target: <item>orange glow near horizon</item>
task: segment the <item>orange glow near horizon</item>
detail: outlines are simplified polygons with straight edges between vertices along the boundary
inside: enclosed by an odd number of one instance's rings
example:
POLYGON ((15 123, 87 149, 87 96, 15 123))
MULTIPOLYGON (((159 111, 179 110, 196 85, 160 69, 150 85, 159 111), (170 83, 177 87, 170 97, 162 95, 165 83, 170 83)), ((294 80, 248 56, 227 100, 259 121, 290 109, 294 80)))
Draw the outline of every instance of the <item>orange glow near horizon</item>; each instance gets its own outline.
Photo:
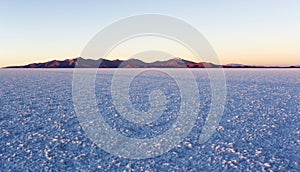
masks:
MULTIPOLYGON (((254 65, 277 66, 283 66, 300 65, 300 53, 296 51, 296 47, 277 45, 272 46, 257 44, 250 46, 250 43, 245 43, 241 42, 240 45, 226 44, 211 43, 219 57, 220 64, 229 64, 233 63, 238 64, 254 65)), ((113 49, 106 58, 111 60, 116 59, 125 60, 131 58, 135 54, 150 50, 161 51, 183 59, 199 62, 202 61, 201 58, 198 58, 187 49, 180 44, 172 40, 166 38, 150 36, 146 36, 142 37, 134 38, 124 42, 113 49)), ((44 47, 35 51, 32 53, 26 46, 12 53, 4 51, 0 52, 1 61, 0 62, 0 67, 20 65, 24 65, 32 63, 44 62, 54 60, 72 59, 80 56, 81 49, 72 50, 71 48, 67 49, 60 49, 56 48, 55 50, 47 49, 44 47)), ((172 57, 162 57, 134 57, 149 63, 157 60, 166 60, 172 57)), ((217 64, 219 62, 210 61, 217 64)))
MULTIPOLYGON (((272 38, 270 35, 267 34, 258 36, 265 41, 258 41, 255 39, 250 40, 242 37, 233 39, 233 38, 228 42, 229 38, 220 40, 220 38, 216 36, 206 36, 215 50, 219 57, 220 64, 230 64, 232 63, 250 65, 282 66, 300 65, 300 54, 298 47, 297 41, 284 41, 282 36, 280 40, 277 38, 272 38)), ((23 45, 19 44, 15 45, 15 50, 7 49, 6 46, 12 46, 10 45, 5 45, 1 47, 0 55, 1 59, 0 63, 0 67, 20 65, 24 65, 32 63, 44 62, 54 60, 61 60, 79 57, 85 45, 83 44, 78 45, 74 44, 70 44, 65 48, 61 48, 67 44, 61 44, 49 45, 27 44, 22 41, 23 45)), ((197 62, 203 61, 197 57, 188 50, 188 49, 177 42, 162 37, 152 36, 144 36, 135 38, 126 41, 114 48, 107 56, 108 59, 120 59, 125 60, 131 58, 132 55, 145 51, 156 50, 168 53, 176 57, 197 62)), ((149 62, 159 60, 165 60, 170 57, 160 57, 146 58, 140 57, 140 59, 149 62)), ((217 64, 219 62, 210 61, 217 64)))

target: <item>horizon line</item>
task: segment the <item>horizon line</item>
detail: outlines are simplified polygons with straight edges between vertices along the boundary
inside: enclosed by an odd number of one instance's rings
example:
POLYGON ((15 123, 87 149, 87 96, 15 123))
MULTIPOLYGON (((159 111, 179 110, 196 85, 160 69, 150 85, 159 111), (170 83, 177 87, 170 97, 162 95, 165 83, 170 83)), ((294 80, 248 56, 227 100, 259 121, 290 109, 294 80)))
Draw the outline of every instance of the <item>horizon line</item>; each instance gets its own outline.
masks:
MULTIPOLYGON (((76 60, 80 58, 86 60, 92 60, 96 61, 99 60, 118 61, 123 61, 123 62, 131 60, 138 60, 143 62, 144 63, 149 64, 157 62, 165 62, 171 60, 181 60, 198 64, 201 63, 206 63, 214 65, 221 67, 238 68, 282 68, 300 68, 300 64, 286 65, 252 65, 240 63, 234 63, 220 64, 216 64, 212 62, 204 61, 196 62, 191 60, 187 60, 183 58, 179 57, 172 58, 164 60, 157 60, 149 62, 146 62, 140 59, 136 58, 129 58, 125 60, 118 58, 113 59, 101 58, 97 59, 87 58, 79 56, 80 57, 71 58, 67 58, 63 60, 59 60, 55 59, 47 61, 42 62, 38 62, 28 63, 24 65, 12 65, 0 67, 1 68, 19 68, 35 64, 39 64, 48 63, 54 61, 61 62, 71 60, 76 60)), ((63 68, 61 67, 56 67, 59 68, 63 68)))

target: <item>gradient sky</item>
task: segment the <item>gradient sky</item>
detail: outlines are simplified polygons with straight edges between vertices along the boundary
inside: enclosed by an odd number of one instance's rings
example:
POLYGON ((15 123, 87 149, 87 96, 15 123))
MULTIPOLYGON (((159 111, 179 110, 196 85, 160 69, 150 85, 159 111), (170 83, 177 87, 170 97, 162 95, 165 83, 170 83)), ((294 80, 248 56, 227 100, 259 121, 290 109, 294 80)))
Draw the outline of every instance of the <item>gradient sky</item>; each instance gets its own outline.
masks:
MULTIPOLYGON (((232 63, 241 63, 255 65, 287 65, 300 64, 300 1, 296 0, 253 0, 249 1, 235 0, 210 0, 203 1, 197 0, 193 1, 165 0, 126 0, 94 1, 54 0, 50 1, 26 0, 28 1, 6 0, 0 2, 0 67, 11 65, 20 65, 35 62, 41 62, 56 59, 74 58, 80 55, 87 42, 98 32, 106 26, 120 19, 131 16, 149 13, 163 14, 179 18, 189 23, 199 30, 209 41, 215 49, 223 64, 232 63)), ((127 58, 126 52, 122 52, 122 47, 111 55, 120 58, 127 58)), ((185 52, 178 52, 178 48, 174 48, 174 52, 167 52, 177 56, 184 56, 185 52)))

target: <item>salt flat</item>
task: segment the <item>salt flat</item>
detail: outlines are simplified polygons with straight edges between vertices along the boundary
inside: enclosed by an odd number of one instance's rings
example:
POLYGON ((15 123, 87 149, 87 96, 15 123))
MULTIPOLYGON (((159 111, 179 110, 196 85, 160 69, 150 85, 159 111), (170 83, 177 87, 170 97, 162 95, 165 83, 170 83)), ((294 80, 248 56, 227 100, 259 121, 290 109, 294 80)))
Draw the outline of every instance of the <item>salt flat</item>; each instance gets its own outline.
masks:
MULTIPOLYGON (((225 69, 227 92, 225 110, 217 130, 205 144, 199 144, 198 139, 210 108, 211 96, 211 89, 208 75, 204 69, 191 69, 199 89, 199 113, 194 127, 185 139, 168 152, 153 158, 137 160, 124 158, 113 155, 101 149, 87 137, 78 120, 74 108, 72 97, 72 89, 73 69, 6 69, 0 71, 0 169, 4 171, 22 171, 26 170, 41 171, 59 171, 64 170, 73 171, 86 170, 97 171, 221 171, 225 170, 254 171, 270 170, 277 171, 300 171, 300 69, 225 69)), ((139 111, 146 112, 151 108, 149 101, 149 94, 154 90, 161 90, 166 99, 165 110, 159 118, 150 124, 144 125, 139 125, 124 119, 114 106, 111 94, 111 87, 113 75, 116 69, 100 69, 96 77, 95 92, 98 112, 112 129, 127 137, 140 139, 153 138, 167 131, 177 119, 181 101, 180 89, 175 81, 169 76, 154 69, 139 75, 129 85, 129 98, 134 108, 139 111)), ((136 69, 122 69, 126 73, 136 69)))

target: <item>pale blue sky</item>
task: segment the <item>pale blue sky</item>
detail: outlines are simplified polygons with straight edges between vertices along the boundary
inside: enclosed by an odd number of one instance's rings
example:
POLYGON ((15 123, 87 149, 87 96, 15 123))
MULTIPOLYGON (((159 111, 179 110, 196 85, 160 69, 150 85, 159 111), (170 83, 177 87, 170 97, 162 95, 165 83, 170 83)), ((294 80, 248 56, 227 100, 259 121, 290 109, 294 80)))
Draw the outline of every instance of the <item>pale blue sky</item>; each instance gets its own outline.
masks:
POLYGON ((196 0, 185 1, 163 0, 146 0, 142 1, 134 0, 84 1, 59 0, 47 1, 29 0, 25 1, 17 0, 7 1, 0 1, 0 21, 1 25, 0 30, 0 67, 11 65, 16 65, 34 62, 46 61, 52 59, 60 59, 73 58, 79 56, 86 43, 99 31, 104 27, 118 20, 129 16, 150 13, 163 14, 176 17, 186 21, 198 29, 210 42, 220 57, 222 63, 240 63, 274 65, 281 65, 300 64, 300 52, 299 48, 300 42, 300 1, 294 0, 253 0, 249 1, 233 0, 210 0, 204 1, 196 0))

